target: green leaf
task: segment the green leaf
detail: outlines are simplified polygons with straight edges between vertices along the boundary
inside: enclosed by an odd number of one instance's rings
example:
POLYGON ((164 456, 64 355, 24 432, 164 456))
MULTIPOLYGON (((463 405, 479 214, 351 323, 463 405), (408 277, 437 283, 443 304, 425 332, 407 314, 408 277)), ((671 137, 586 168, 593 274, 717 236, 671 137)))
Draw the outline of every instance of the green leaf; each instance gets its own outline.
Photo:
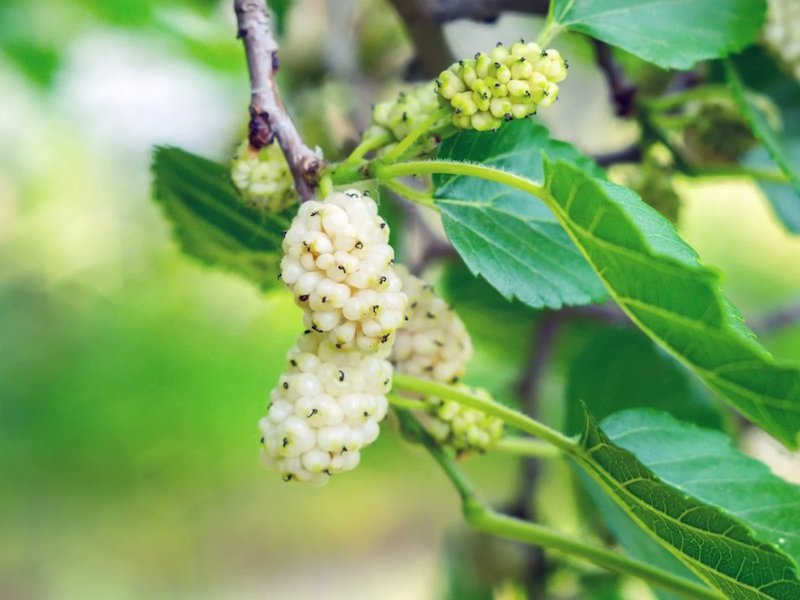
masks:
POLYGON ((635 329, 615 329, 600 330, 574 359, 568 374, 566 417, 565 432, 570 433, 581 431, 585 418, 581 403, 585 403, 595 418, 600 419, 626 408, 646 407, 664 410, 679 418, 718 429, 722 427, 721 415, 708 389, 690 372, 643 334, 635 329))
POLYGON ((800 371, 796 366, 778 362, 757 342, 737 311, 721 291, 717 274, 699 264, 695 251, 679 238, 673 226, 630 190, 590 176, 567 162, 545 160, 545 186, 551 195, 548 201, 573 239, 602 278, 615 300, 641 329, 699 375, 711 387, 749 418, 789 446, 794 448, 800 439, 800 371))
POLYGON ((680 422, 668 414, 647 410, 630 410, 615 414, 603 421, 603 429, 614 443, 636 455, 639 460, 664 482, 701 501, 719 507, 749 527, 760 540, 772 543, 793 558, 796 566, 800 559, 800 486, 791 484, 773 474, 766 465, 743 454, 733 446, 729 437, 721 433, 680 422))
POLYGON ((761 184, 779 218, 793 232, 800 233, 800 124, 796 123, 800 109, 800 84, 780 73, 773 62, 754 52, 749 53, 735 64, 731 61, 725 62, 725 75, 733 97, 764 149, 759 149, 747 156, 748 165, 763 166, 765 162, 764 150, 773 163, 784 173, 789 181, 787 185, 773 183, 761 184), (738 66, 740 62, 746 67, 752 65, 757 67, 756 75, 749 73, 752 89, 758 90, 759 94, 769 94, 780 112, 784 130, 779 132, 773 128, 755 96, 746 86, 738 66))
MULTIPOLYGON (((705 581, 722 592, 727 598, 738 599, 768 598, 783 599, 797 598, 800 593, 800 581, 796 565, 790 557, 773 544, 776 540, 773 531, 764 541, 753 534, 748 525, 718 507, 696 498, 660 479, 629 451, 618 445, 587 415, 586 426, 580 442, 583 452, 576 459, 581 467, 591 475, 626 514, 655 540, 705 581)), ((674 439, 661 439, 663 452, 680 457, 691 457, 674 439)), ((616 430, 616 439, 624 438, 627 433, 616 430)), ((728 491, 736 488, 736 479, 728 484, 728 491)), ((638 428, 630 428, 627 434, 634 434, 638 428)))
POLYGON ((173 225, 175 236, 184 252, 210 266, 231 271, 251 280, 264 290, 277 285, 281 255, 282 233, 288 228, 295 208, 289 208, 284 213, 265 215, 249 208, 243 203, 229 179, 229 173, 226 167, 177 148, 157 147, 154 152, 152 169, 153 181, 153 198, 158 202, 173 225))
POLYGON ((766 5, 764 0, 554 0, 553 21, 556 26, 583 33, 623 49, 663 68, 689 69, 698 61, 726 56, 741 50, 752 42, 763 25, 766 5))
MULTIPOLYGON (((559 308, 564 305, 582 305, 602 300, 606 295, 601 283, 549 210, 539 203, 531 202, 529 195, 511 188, 471 177, 436 175, 434 179, 437 201, 448 237, 473 274, 482 276, 508 300, 515 298, 534 308, 559 308)), ((550 139, 547 129, 530 119, 506 124, 496 133, 462 132, 442 143, 438 157, 487 164, 537 180, 543 180, 542 152, 569 160, 598 175, 602 173, 596 165, 568 144, 550 139)))

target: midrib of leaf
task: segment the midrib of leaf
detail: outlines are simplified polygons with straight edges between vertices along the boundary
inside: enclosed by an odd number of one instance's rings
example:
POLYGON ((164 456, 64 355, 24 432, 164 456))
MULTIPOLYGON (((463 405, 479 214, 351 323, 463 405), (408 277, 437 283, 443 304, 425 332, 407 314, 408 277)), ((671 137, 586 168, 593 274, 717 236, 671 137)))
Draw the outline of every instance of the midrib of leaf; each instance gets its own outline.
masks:
MULTIPOLYGON (((565 225, 564 229, 587 260, 593 267, 612 297, 639 328, 661 344, 667 351, 683 364, 715 380, 723 387, 736 389, 752 400, 757 408, 764 398, 780 402, 781 399, 766 395, 761 392, 756 392, 728 379, 722 379, 717 375, 694 363, 686 356, 668 343, 659 335, 639 319, 624 298, 620 296, 605 275, 603 270, 594 260, 573 230, 580 230, 597 243, 620 253, 635 257, 647 266, 659 268, 667 267, 668 263, 654 262, 647 255, 625 247, 616 245, 595 236, 573 221, 565 210, 568 210, 577 195, 582 182, 578 182, 570 192, 566 209, 553 199, 544 199, 548 206, 565 225)), ((786 404, 777 404, 782 408, 800 413, 800 405, 785 400, 786 404)), ((640 301, 643 307, 659 310, 675 318, 676 314, 656 306, 640 301)), ((800 435, 795 429, 795 440, 782 436, 783 441, 797 446, 800 435)), ((749 345, 751 351, 756 351, 763 360, 767 352, 757 346, 749 345)), ((748 416, 757 420, 759 415, 754 415, 747 411, 748 416)), ((682 317, 694 323, 699 323, 694 318, 682 317)), ((737 339, 735 344, 744 347, 742 341, 737 339)), ((681 269, 675 265, 674 272, 681 273, 681 269)), ((728 340, 723 332, 721 339, 728 340)), ((545 187, 549 188, 546 177, 545 187)), ((737 407, 742 408, 737 402, 737 407)), ((735 333, 731 330, 731 336, 735 333)))
MULTIPOLYGON (((615 447, 602 442, 589 448, 585 447, 575 455, 575 459, 612 499, 623 495, 646 512, 650 511, 656 513, 679 529, 690 529, 702 536, 718 537, 728 543, 734 544, 753 552, 764 551, 760 547, 763 543, 752 540, 759 545, 749 544, 722 534, 701 529, 677 519, 643 500, 630 491, 627 486, 635 482, 650 482, 653 486, 660 485, 670 487, 657 479, 650 479, 643 477, 637 477, 623 483, 619 481, 591 456, 596 452, 604 448, 616 449, 615 447)), ((761 590, 717 570, 690 555, 680 551, 653 531, 649 525, 638 516, 627 502, 621 498, 616 503, 642 530, 646 532, 672 555, 686 564, 705 582, 713 587, 720 589, 713 577, 718 577, 738 587, 750 590, 760 598, 773 599, 761 590)), ((715 507, 701 505, 691 510, 716 509, 721 517, 725 515, 715 507)), ((732 526, 740 527, 749 533, 745 525, 727 517, 733 522, 732 526)), ((773 548, 775 553, 790 560, 782 551, 773 548)), ((687 510, 681 516, 689 514, 687 510)))

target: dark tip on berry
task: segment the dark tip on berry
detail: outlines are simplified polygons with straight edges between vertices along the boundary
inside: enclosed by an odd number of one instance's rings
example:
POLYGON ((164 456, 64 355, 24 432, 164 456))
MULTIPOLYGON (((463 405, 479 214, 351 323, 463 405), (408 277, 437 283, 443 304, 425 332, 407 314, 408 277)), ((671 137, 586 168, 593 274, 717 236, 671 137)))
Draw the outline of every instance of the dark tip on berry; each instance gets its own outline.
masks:
POLYGON ((412 301, 411 308, 416 308, 418 306, 418 302, 417 301, 414 301, 413 303, 412 301))
POLYGON ((388 340, 391 334, 389 332, 381 337, 381 343, 386 343, 388 340))
POLYGON ((510 113, 505 113, 504 118, 505 121, 509 121, 513 120, 513 115, 510 113))
POLYGON ((481 52, 477 52, 474 56, 474 57, 476 60, 481 56, 481 52))
POLYGON ((318 414, 318 409, 315 408, 311 410, 311 411, 307 416, 308 419, 316 414, 318 414))
POLYGON ((282 386, 284 389, 288 389, 289 387, 289 383, 287 382, 283 382, 282 386))
POLYGON ((387 277, 385 276, 381 276, 379 280, 379 283, 382 284, 386 282, 387 281, 387 277))
POLYGON ((284 437, 282 440, 282 446, 284 447, 288 446, 289 442, 289 441, 288 437, 284 437))
POLYGON ((405 315, 404 318, 405 321, 409 321, 409 319, 408 315, 405 315))
POLYGON ((408 119, 408 115, 407 112, 403 112, 402 116, 402 120, 405 121, 409 120, 408 119))
POLYGON ((462 112, 460 108, 458 108, 455 110, 455 114, 458 115, 462 113, 460 112, 462 112))
POLYGON ((306 294, 298 296, 298 299, 300 302, 304 302, 308 300, 309 299, 309 295, 306 294))
POLYGON ((450 382, 452 384, 453 384, 457 383, 459 379, 457 376, 453 376, 450 382))
POLYGON ((362 249, 364 245, 363 246, 363 242, 359 241, 358 240, 355 244, 355 248, 358 249, 362 249))
POLYGON ((499 68, 501 67, 501 63, 499 62, 495 62, 494 64, 495 68, 499 68))
POLYGON ((288 482, 292 480, 293 476, 292 474, 288 474, 284 476, 283 479, 284 482, 288 482))
POLYGON ((342 271, 342 272, 346 274, 347 272, 345 267, 341 265, 340 264, 337 268, 342 271))
POLYGON ((337 349, 341 349, 342 348, 342 344, 340 343, 336 343, 335 346, 337 349))
POLYGON ((340 370, 338 371, 339 375, 338 380, 341 382, 343 382, 345 378, 345 374, 344 371, 340 370))
POLYGON ((327 296, 323 296, 321 299, 322 304, 327 302, 327 296))
POLYGON ((340 453, 344 453, 349 451, 348 450, 346 446, 343 446, 340 452, 340 453))
POLYGON ((462 60, 464 59, 460 60, 459 59, 458 64, 461 66, 465 65, 464 64, 464 60, 462 60))
POLYGON ((311 332, 311 330, 310 329, 306 329, 303 333, 304 333, 304 335, 310 334, 311 332))
POLYGON ((497 46, 498 48, 503 46, 503 43, 500 41, 499 40, 496 44, 496 48, 497 46))
POLYGON ((323 471, 323 473, 327 474, 328 476, 332 476, 332 474, 329 468, 325 468, 323 471))
POLYGON ((322 333, 324 332, 320 329, 318 327, 316 323, 315 322, 312 326, 312 329, 317 332, 322 333))
POLYGON ((369 413, 368 411, 364 411, 363 414, 364 417, 367 418, 371 415, 369 413))
POLYGON ((320 212, 319 210, 315 210, 310 213, 310 217, 318 216, 320 212))
POLYGON ((428 372, 432 372, 434 368, 433 366, 429 365, 430 366, 426 366, 424 370, 428 372))
POLYGON ((281 237, 283 238, 287 235, 287 231, 285 230, 284 229, 281 233, 281 237))
POLYGON ((367 197, 371 197, 371 192, 368 190, 364 190, 366 191, 363 191, 362 195, 367 197))
POLYGON ((435 317, 434 313, 428 312, 427 311, 426 316, 429 319, 434 319, 435 317))
POLYGON ((283 279, 282 278, 282 274, 280 273, 278 273, 277 278, 279 280, 283 279))
POLYGON ((524 44, 525 42, 524 38, 521 37, 519 40, 519 42, 524 44))
POLYGON ((444 347, 444 343, 439 340, 435 340, 434 343, 436 346, 440 347, 444 347))
POLYGON ((548 54, 547 50, 543 50, 541 53, 541 56, 546 57, 548 56, 548 54))
POLYGON ((384 385, 389 385, 390 381, 389 379, 385 379, 384 381, 384 385))
POLYGON ((386 224, 385 222, 381 222, 380 225, 380 229, 384 229, 386 228, 386 224))
POLYGON ((380 307, 380 306, 376 304, 370 307, 373 312, 373 314, 377 314, 377 312, 380 307))
POLYGON ((265 440, 264 436, 261 436, 260 438, 260 442, 262 445, 265 441, 265 440))
POLYGON ((545 96, 549 96, 549 93, 547 91, 543 90, 543 95, 545 96))
POLYGON ((290 359, 290 365, 293 367, 297 367, 298 365, 297 361, 294 359, 290 359))
POLYGON ((351 198, 354 198, 359 196, 360 195, 356 192, 346 192, 345 195, 351 198))
POLYGON ((524 57, 520 57, 518 62, 526 62, 526 58, 523 56, 524 57))

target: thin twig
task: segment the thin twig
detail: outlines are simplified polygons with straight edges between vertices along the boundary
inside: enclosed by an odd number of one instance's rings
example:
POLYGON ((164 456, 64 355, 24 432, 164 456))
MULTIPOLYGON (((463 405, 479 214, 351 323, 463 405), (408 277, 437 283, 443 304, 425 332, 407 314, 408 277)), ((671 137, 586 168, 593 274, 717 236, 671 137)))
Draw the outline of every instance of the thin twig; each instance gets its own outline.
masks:
POLYGON ((391 0, 392 4, 404 23, 408 34, 414 44, 415 52, 415 59, 408 73, 410 79, 429 79, 438 76, 440 72, 455 60, 444 36, 441 23, 431 18, 422 8, 423 0, 391 0))
POLYGON ((420 0, 427 15, 436 20, 443 23, 460 19, 467 19, 480 22, 494 22, 503 12, 516 12, 530 14, 547 15, 549 0, 420 0))
POLYGON ((277 140, 289 164, 297 190, 303 201, 314 197, 313 189, 322 166, 322 160, 302 140, 283 104, 275 80, 275 73, 278 67, 278 45, 272 33, 269 13, 265 0, 234 0, 238 29, 238 36, 243 42, 246 53, 251 83, 250 128, 249 140, 252 148, 259 149, 277 140))
POLYGON ((605 76, 617 116, 627 116, 633 113, 635 105, 636 87, 628 80, 619 64, 614 58, 610 48, 607 44, 598 40, 593 40, 596 54, 596 62, 605 76))

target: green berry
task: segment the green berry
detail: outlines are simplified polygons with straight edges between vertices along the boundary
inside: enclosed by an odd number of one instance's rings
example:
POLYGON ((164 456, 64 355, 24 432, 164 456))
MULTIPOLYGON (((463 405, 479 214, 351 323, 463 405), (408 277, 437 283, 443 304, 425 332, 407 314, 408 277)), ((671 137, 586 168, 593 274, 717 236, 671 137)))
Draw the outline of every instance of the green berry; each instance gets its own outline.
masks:
POLYGON ((287 162, 278 144, 274 143, 258 151, 252 148, 246 139, 238 148, 231 163, 231 180, 247 204, 263 212, 281 212, 296 201, 293 179, 287 162))
POLYGON ((487 54, 479 52, 474 59, 460 61, 440 74, 438 92, 442 103, 452 108, 451 120, 456 127, 483 131, 497 129, 504 120, 525 118, 536 113, 538 107, 550 106, 557 98, 559 91, 558 83, 566 77, 566 63, 557 50, 542 51, 535 43, 517 42, 509 48, 499 45, 487 54), (495 101, 506 97, 509 101, 495 101))

